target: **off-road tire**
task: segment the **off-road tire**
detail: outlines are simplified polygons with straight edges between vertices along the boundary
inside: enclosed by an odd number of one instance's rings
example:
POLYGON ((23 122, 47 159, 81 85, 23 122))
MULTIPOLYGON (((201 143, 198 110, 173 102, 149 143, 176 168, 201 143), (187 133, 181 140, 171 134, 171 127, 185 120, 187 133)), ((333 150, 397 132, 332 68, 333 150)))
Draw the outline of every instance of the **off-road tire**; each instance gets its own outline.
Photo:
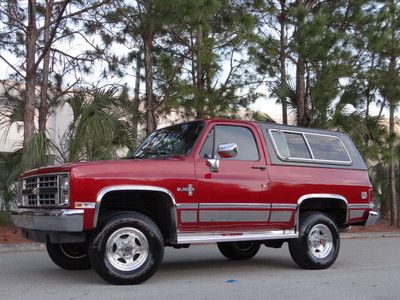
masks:
POLYGON ((58 266, 64 269, 69 270, 81 270, 90 269, 91 265, 88 254, 88 243, 77 243, 69 244, 71 243, 63 244, 54 244, 47 242, 46 247, 48 254, 52 261, 58 266))
POLYGON ((325 213, 313 211, 315 212, 305 212, 300 215, 300 219, 299 238, 289 240, 289 248, 290 254, 295 263, 302 268, 307 269, 325 269, 331 266, 335 261, 339 253, 340 245, 340 240, 339 231, 334 221, 325 213))
POLYGON ((97 231, 93 233, 89 248, 89 256, 94 269, 104 279, 110 283, 115 284, 139 284, 150 278, 157 270, 163 258, 164 250, 164 241, 161 232, 157 226, 149 217, 137 212, 119 212, 108 217, 97 231))
POLYGON ((225 242, 217 243, 218 248, 222 255, 223 255, 227 258, 233 260, 248 260, 252 258, 256 255, 259 250, 260 246, 260 243, 253 241, 244 241, 242 242, 225 242))

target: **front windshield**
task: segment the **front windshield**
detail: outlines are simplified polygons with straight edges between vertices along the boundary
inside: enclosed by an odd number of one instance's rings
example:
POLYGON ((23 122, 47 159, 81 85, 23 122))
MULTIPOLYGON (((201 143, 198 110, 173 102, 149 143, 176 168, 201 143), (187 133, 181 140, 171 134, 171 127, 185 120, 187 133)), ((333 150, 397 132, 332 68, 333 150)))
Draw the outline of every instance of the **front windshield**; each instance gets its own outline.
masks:
POLYGON ((134 154, 133 158, 143 159, 182 156, 188 154, 193 147, 204 126, 204 122, 190 122, 187 123, 176 125, 155 131, 148 136, 143 143, 134 154))

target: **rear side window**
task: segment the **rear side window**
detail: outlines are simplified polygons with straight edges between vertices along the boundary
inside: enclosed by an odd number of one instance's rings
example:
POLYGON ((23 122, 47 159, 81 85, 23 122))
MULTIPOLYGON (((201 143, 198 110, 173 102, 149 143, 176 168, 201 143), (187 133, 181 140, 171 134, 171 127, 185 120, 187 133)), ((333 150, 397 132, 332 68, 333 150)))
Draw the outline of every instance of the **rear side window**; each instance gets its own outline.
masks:
POLYGON ((351 162, 350 158, 342 142, 339 138, 334 136, 305 134, 306 138, 312 150, 315 159, 322 160, 328 160, 346 162, 351 162))
POLYGON ((276 152, 281 159, 286 160, 327 163, 344 164, 351 164, 351 159, 342 141, 339 137, 329 135, 279 130, 270 130, 270 135, 272 139, 276 152))
POLYGON ((284 134, 289 151, 289 157, 298 158, 305 158, 309 159, 312 158, 305 141, 302 134, 293 133, 289 133, 285 132, 284 134))

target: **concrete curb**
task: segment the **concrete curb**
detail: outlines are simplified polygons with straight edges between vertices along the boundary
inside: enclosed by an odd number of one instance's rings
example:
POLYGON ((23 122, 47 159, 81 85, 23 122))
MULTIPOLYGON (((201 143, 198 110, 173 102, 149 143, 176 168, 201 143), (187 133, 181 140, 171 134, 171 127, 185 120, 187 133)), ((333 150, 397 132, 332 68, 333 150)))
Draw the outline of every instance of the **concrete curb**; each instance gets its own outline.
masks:
MULTIPOLYGON (((12 244, 0 243, 0 253, 20 252, 35 251, 43 251, 46 249, 45 244, 37 243, 18 243, 12 244)), ((346 232, 341 234, 341 238, 343 239, 374 238, 383 238, 396 237, 400 237, 400 232, 373 232, 351 233, 346 232)))
POLYGON ((343 232, 345 233, 341 233, 341 238, 346 239, 365 238, 377 238, 396 237, 400 237, 400 232, 365 232, 355 233, 343 232))
POLYGON ((42 251, 46 249, 45 244, 37 243, 32 243, 24 243, 4 244, 0 244, 0 253, 18 252, 35 251, 42 251))

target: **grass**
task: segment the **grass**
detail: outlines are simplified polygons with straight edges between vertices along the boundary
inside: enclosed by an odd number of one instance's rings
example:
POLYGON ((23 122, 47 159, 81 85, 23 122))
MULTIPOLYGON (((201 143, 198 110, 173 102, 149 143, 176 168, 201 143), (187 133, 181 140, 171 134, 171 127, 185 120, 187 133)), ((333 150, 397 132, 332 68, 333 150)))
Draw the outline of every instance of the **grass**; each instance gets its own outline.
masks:
POLYGON ((3 224, 7 224, 11 223, 11 221, 8 213, 4 211, 0 211, 0 225, 3 224))

